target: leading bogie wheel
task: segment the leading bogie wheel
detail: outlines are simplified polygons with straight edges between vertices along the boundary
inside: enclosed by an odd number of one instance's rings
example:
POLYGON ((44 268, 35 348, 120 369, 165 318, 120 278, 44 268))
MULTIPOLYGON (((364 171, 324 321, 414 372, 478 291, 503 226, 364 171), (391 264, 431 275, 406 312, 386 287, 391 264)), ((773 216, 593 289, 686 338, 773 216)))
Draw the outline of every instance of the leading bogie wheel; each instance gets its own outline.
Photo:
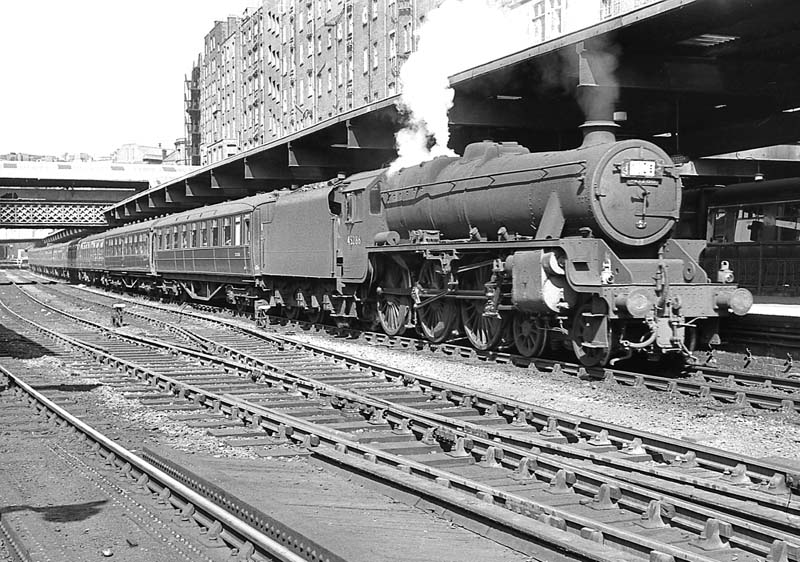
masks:
POLYGON ((571 338, 573 351, 581 364, 587 367, 602 367, 608 364, 611 356, 611 350, 612 334, 610 328, 606 328, 605 339, 609 342, 609 346, 597 346, 593 342, 598 331, 609 325, 602 316, 592 312, 591 303, 586 303, 577 309, 572 325, 571 338))

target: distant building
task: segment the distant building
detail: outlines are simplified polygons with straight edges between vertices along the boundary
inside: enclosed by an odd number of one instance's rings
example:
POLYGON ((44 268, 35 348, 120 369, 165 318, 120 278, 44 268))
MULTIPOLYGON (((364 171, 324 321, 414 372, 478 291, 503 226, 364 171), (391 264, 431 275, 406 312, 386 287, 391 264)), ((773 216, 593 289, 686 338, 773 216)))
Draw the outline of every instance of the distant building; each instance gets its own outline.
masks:
POLYGON ((175 141, 175 148, 168 149, 161 146, 151 146, 132 143, 126 144, 115 150, 111 155, 110 160, 115 163, 142 164, 170 164, 184 165, 186 160, 185 153, 185 139, 182 138, 175 141))

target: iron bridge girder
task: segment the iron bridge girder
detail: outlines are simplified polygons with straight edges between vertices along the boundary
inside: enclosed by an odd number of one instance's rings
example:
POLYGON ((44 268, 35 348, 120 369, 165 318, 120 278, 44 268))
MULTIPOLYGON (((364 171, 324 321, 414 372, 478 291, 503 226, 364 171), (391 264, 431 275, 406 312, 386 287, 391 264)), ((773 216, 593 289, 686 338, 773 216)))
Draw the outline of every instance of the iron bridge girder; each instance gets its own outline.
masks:
POLYGON ((0 227, 41 227, 56 228, 77 226, 88 227, 109 226, 103 212, 109 204, 74 203, 58 202, 25 202, 3 201, 0 204, 0 227))

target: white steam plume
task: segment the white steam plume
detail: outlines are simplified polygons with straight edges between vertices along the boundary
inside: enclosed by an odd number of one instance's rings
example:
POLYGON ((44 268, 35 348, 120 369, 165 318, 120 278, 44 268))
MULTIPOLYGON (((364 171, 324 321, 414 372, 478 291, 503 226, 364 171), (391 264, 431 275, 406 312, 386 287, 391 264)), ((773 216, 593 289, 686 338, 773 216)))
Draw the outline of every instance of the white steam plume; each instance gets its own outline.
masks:
POLYGON ((449 136, 447 111, 453 106, 454 91, 449 87, 448 76, 531 46, 534 42, 534 31, 526 10, 519 9, 511 10, 504 7, 505 2, 498 0, 445 0, 439 7, 428 12, 418 32, 419 39, 418 48, 402 67, 400 77, 402 95, 399 107, 409 117, 406 127, 395 135, 399 158, 390 166, 390 174, 402 168, 443 155, 456 155, 447 147, 449 136), (429 149, 429 138, 434 142, 429 149))

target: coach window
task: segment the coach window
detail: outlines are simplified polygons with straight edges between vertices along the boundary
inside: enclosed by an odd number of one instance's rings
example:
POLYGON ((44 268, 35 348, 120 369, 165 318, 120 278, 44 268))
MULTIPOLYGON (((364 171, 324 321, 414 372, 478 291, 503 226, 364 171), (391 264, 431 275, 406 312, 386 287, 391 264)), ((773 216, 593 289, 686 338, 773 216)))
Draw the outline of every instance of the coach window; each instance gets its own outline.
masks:
POLYGON ((181 248, 187 248, 188 246, 188 242, 187 225, 182 225, 181 228, 181 248))
POLYGON ((242 236, 242 216, 236 216, 234 220, 234 246, 241 246, 242 236))
POLYGON ((232 243, 231 220, 230 217, 226 217, 222 219, 223 223, 223 236, 222 240, 225 246, 230 246, 232 243))
POLYGON ((219 245, 219 236, 218 221, 215 219, 211 221, 210 227, 211 229, 211 239, 210 244, 213 248, 219 245))
POLYGON ((207 221, 202 221, 200 224, 200 229, 201 247, 208 247, 208 240, 207 221))
POLYGON ((244 244, 246 245, 250 243, 250 215, 244 217, 242 233, 242 239, 244 244))
POLYGON ((178 227, 174 225, 173 230, 173 242, 172 246, 174 250, 175 249, 179 248, 179 238, 178 227))
POLYGON ((197 230, 197 223, 192 223, 190 227, 191 229, 190 242, 190 246, 195 249, 198 245, 197 230))

